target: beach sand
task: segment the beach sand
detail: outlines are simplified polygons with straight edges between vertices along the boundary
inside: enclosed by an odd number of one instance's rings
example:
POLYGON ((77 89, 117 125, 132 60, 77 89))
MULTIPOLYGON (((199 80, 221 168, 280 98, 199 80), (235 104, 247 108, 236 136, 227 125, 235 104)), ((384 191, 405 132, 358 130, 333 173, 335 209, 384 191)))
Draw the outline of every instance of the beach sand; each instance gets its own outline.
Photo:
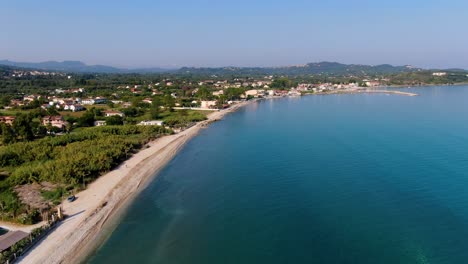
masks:
POLYGON ((184 145, 189 140, 210 123, 222 119, 225 114, 235 111, 251 101, 237 104, 228 109, 214 112, 208 115, 208 120, 200 122, 193 126, 177 134, 163 137, 149 143, 147 148, 143 149, 112 171, 100 177, 80 193, 76 194, 77 200, 71 203, 63 202, 62 207, 68 217, 55 228, 52 232, 36 245, 26 254, 19 259, 19 263, 78 263, 91 253, 106 237, 109 232, 103 232, 103 228, 110 229, 107 231, 112 231, 112 227, 118 222, 119 217, 125 210, 130 201, 152 180, 154 175, 167 164, 184 145))

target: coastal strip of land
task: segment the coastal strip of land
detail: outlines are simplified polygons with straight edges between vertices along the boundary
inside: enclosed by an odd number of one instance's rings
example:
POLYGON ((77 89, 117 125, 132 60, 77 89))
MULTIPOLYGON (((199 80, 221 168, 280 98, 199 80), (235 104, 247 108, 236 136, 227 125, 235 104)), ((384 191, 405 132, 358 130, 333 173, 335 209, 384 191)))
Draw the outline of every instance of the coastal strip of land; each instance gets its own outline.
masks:
POLYGON ((407 96, 418 96, 418 94, 414 93, 398 91, 394 90, 373 90, 369 89, 363 90, 359 89, 361 90, 338 90, 323 92, 314 93, 314 95, 318 95, 337 94, 371 94, 375 93, 380 94, 391 94, 407 96))
POLYGON ((112 230, 111 224, 116 222, 129 203, 150 181, 176 154, 181 148, 203 128, 212 122, 222 119, 225 115, 247 105, 250 101, 246 101, 235 105, 227 109, 210 113, 207 120, 201 122, 177 134, 163 137, 149 143, 147 147, 136 154, 112 171, 100 177, 85 190, 76 194, 77 200, 71 203, 66 202, 62 204, 63 211, 68 217, 55 228, 50 234, 37 244, 18 261, 22 263, 77 263, 84 260, 105 238, 106 234, 102 234, 104 226, 112 230))

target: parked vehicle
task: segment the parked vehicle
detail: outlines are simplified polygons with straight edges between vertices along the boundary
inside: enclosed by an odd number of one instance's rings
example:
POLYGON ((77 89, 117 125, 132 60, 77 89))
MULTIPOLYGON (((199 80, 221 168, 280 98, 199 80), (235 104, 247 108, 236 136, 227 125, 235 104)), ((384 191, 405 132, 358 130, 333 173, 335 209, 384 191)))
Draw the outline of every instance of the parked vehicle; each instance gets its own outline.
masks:
POLYGON ((73 194, 71 197, 70 195, 67 199, 68 202, 72 202, 76 200, 76 198, 73 194))

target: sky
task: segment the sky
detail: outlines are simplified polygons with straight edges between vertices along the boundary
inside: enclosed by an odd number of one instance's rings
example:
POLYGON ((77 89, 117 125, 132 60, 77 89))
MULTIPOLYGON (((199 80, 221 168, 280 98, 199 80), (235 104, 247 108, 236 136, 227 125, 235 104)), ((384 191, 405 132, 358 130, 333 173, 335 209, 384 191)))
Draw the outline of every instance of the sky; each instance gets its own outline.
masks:
POLYGON ((392 1, 364 0, 287 0, 238 0, 234 1, 160 0, 85 0, 75 1, 53 0, 0 0, 0 59, 25 62, 77 60, 93 65, 98 64, 129 68, 142 67, 178 67, 185 66, 206 67, 229 66, 275 66, 296 65, 322 61, 335 61, 340 63, 411 65, 428 68, 468 68, 468 0, 396 0, 392 1))

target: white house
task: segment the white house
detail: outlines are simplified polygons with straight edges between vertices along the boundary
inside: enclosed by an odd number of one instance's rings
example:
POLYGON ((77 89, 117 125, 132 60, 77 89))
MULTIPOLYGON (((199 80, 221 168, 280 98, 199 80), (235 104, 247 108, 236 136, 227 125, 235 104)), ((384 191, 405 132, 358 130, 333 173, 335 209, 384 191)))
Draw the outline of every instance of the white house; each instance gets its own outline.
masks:
POLYGON ((448 74, 445 72, 436 72, 432 73, 433 76, 437 76, 442 77, 440 76, 445 76, 448 74))
POLYGON ((163 121, 159 120, 144 120, 146 121, 142 121, 137 125, 152 126, 161 126, 163 125, 163 121))
POLYGON ((201 108, 212 108, 216 106, 217 102, 215 101, 201 101, 201 108))
POLYGON ((106 98, 96 97, 97 98, 93 98, 83 99, 81 103, 84 105, 90 105, 99 104, 103 104, 107 102, 107 100, 106 98))
POLYGON ((263 96, 265 94, 265 90, 258 89, 254 89, 252 90, 247 90, 245 93, 246 96, 250 96, 249 95, 254 97, 263 96))
POLYGON ((253 90, 247 90, 245 93, 246 96, 256 96, 258 95, 258 91, 255 89, 253 90))
POLYGON ((104 113, 105 117, 118 116, 124 117, 124 114, 121 112, 119 111, 110 110, 102 112, 104 113))
POLYGON ((105 126, 106 125, 106 121, 100 120, 98 120, 94 122, 94 126, 105 126))
POLYGON ((84 109, 84 107, 82 105, 78 104, 67 104, 65 105, 64 106, 64 110, 69 110, 75 112, 79 111, 83 111, 84 109))
POLYGON ((212 93, 214 97, 215 96, 219 96, 224 94, 224 91, 222 90, 218 90, 220 91, 216 91, 212 93))
POLYGON ((85 105, 93 105, 95 104, 95 100, 91 98, 87 98, 89 99, 82 99, 82 104, 85 105))

